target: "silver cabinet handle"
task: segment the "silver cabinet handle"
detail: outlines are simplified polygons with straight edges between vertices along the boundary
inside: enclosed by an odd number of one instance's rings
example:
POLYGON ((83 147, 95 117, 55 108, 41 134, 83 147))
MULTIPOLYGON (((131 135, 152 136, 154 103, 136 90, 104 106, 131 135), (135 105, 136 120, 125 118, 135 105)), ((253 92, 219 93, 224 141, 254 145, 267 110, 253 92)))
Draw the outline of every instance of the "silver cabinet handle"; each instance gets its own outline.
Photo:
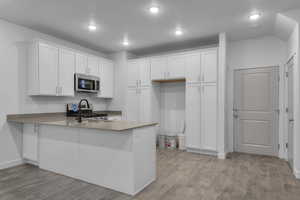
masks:
POLYGON ((139 80, 139 84, 141 88, 141 80, 139 80))
POLYGON ((204 82, 204 75, 202 73, 201 81, 204 82))

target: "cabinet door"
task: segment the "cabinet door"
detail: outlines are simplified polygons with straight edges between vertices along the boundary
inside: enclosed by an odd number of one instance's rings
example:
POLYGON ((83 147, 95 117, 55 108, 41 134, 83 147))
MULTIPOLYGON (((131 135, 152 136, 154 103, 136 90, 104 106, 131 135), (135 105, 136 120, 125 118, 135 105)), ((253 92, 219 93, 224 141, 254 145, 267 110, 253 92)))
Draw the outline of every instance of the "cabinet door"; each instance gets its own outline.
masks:
POLYGON ((88 64, 87 56, 83 54, 76 54, 76 73, 86 74, 87 70, 88 64))
POLYGON ((79 170, 79 165, 78 167, 79 159, 79 146, 78 142, 79 138, 79 129, 75 128, 74 129, 69 127, 67 128, 56 126, 48 126, 44 125, 40 127, 40 137, 39 154, 40 152, 39 161, 39 168, 55 172, 59 174, 63 174, 71 177, 78 178, 79 170))
POLYGON ((128 62, 127 69, 128 67, 127 71, 128 75, 127 74, 128 78, 128 87, 132 88, 136 88, 138 85, 139 75, 139 71, 140 61, 138 60, 132 60, 128 62))
POLYGON ((199 149, 201 148, 201 112, 200 113, 201 107, 201 97, 200 86, 198 85, 187 85, 186 90, 186 145, 188 148, 192 148, 199 149))
POLYGON ((142 122, 152 122, 152 115, 151 96, 152 98, 151 91, 151 87, 146 87, 148 88, 141 88, 139 91, 139 103, 140 101, 139 110, 139 121, 142 122))
POLYGON ((165 75, 167 64, 167 58, 165 57, 154 57, 156 58, 152 58, 150 62, 151 64, 151 80, 161 80, 165 79, 165 75))
POLYGON ((60 51, 60 56, 59 75, 59 79, 60 95, 65 96, 74 96, 74 79, 75 67, 75 63, 76 57, 74 52, 68 50, 62 49, 60 51))
POLYGON ((217 69, 218 63, 217 50, 209 50, 211 51, 203 52, 201 55, 201 74, 202 72, 201 82, 211 83, 217 81, 217 69))
POLYGON ((150 75, 151 77, 150 70, 151 72, 150 67, 150 63, 149 59, 141 59, 139 63, 140 63, 139 66, 139 74, 140 86, 144 87, 145 86, 150 86, 151 84, 150 75))
POLYGON ((58 77, 59 57, 59 49, 56 47, 45 44, 39 43, 39 55, 38 59, 39 67, 39 73, 40 93, 42 95, 56 95, 57 93, 58 77))
POLYGON ((88 63, 87 74, 94 76, 98 76, 99 72, 99 59, 97 57, 89 56, 88 59, 88 63))
POLYGON ((100 88, 99 95, 97 96, 104 98, 111 98, 113 97, 114 83, 114 66, 113 62, 106 60, 102 60, 100 63, 100 88))
POLYGON ((38 127, 34 124, 24 124, 23 127, 23 143, 22 147, 23 149, 22 154, 23 152, 23 158, 30 161, 37 162, 38 162, 38 127))
POLYGON ((185 57, 182 55, 173 55, 168 57, 167 75, 167 79, 174 79, 185 78, 185 57))
POLYGON ((217 127, 216 129, 217 123, 217 89, 216 84, 206 84, 201 86, 202 93, 201 98, 201 121, 202 129, 201 133, 202 139, 201 137, 202 143, 202 148, 206 150, 211 150, 216 151, 217 149, 217 144, 216 146, 217 140, 217 127))
POLYGON ((201 57, 200 53, 192 53, 194 54, 189 54, 185 56, 186 64, 186 79, 187 83, 199 83, 201 80, 201 57))
POLYGON ((129 88, 127 91, 127 98, 126 113, 126 117, 128 121, 139 121, 139 98, 138 89, 133 88, 129 88))

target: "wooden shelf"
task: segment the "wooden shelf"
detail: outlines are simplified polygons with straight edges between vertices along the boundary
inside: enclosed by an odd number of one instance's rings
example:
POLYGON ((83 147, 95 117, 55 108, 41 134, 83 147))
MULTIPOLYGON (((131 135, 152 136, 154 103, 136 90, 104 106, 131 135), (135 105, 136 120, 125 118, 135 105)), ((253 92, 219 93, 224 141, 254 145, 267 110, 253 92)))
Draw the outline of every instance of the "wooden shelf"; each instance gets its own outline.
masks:
POLYGON ((180 78, 182 79, 175 79, 161 80, 152 80, 152 82, 162 83, 166 83, 179 82, 184 82, 187 80, 184 78, 180 78))

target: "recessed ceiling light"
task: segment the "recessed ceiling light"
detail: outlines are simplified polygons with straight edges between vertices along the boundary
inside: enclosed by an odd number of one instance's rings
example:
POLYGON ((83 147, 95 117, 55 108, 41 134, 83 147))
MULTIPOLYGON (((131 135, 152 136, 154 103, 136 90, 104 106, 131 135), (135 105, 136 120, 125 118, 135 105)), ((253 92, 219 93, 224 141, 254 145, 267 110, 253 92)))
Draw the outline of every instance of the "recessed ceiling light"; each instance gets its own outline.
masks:
POLYGON ((178 28, 175 30, 175 36, 179 36, 183 35, 183 33, 182 29, 178 28))
POLYGON ((124 47, 125 46, 129 46, 130 44, 128 40, 129 39, 124 39, 122 43, 124 47))
POLYGON ((157 5, 152 5, 149 9, 149 11, 150 13, 155 15, 159 13, 160 9, 159 8, 157 5))
POLYGON ((259 13, 254 13, 250 15, 249 18, 251 21, 255 21, 259 19, 261 16, 261 14, 259 13))
POLYGON ((96 25, 92 24, 89 24, 88 28, 90 32, 91 31, 96 31, 97 29, 96 25))

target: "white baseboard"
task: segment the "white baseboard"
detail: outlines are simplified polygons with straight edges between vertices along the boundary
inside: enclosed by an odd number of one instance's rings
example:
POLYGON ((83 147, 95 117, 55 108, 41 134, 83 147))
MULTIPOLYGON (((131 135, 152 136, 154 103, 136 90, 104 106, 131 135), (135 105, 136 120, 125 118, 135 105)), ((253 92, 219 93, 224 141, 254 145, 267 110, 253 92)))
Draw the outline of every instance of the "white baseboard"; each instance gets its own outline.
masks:
POLYGON ((300 179, 300 170, 298 170, 294 169, 294 174, 297 179, 300 179))
POLYGON ((3 169, 4 169, 16 166, 23 164, 23 160, 22 159, 18 159, 16 160, 9 161, 1 163, 0 164, 0 170, 3 169))
POLYGON ((218 159, 226 159, 227 155, 227 153, 223 152, 222 153, 218 153, 217 157, 218 155, 218 159))
POLYGON ((217 152, 209 150, 198 149, 192 148, 187 148, 187 152, 193 153, 197 153, 206 155, 217 156, 217 152))

